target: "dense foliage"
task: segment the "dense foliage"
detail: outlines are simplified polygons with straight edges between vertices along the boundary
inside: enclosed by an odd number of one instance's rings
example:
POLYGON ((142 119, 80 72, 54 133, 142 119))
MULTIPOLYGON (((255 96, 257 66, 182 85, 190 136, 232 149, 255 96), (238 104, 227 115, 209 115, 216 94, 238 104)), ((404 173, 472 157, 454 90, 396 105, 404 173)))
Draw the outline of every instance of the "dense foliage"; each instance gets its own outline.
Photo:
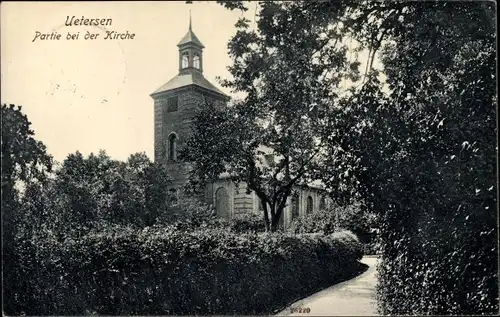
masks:
POLYGON ((2 106, 2 203, 3 251, 2 255, 4 286, 4 311, 8 314, 18 314, 31 298, 26 291, 32 281, 25 276, 24 270, 38 268, 33 257, 37 246, 32 244, 34 238, 42 245, 51 239, 59 242, 69 238, 76 239, 89 233, 115 227, 126 228, 141 228, 165 221, 167 213, 166 198, 169 180, 163 167, 153 163, 143 154, 132 155, 126 162, 111 160, 104 152, 84 158, 79 152, 69 155, 58 168, 52 171, 52 158, 46 153, 44 144, 32 138, 34 134, 26 117, 19 108, 2 106))
MULTIPOLYGON (((249 20, 241 19, 228 47, 234 64, 229 68, 234 78, 224 84, 246 96, 226 109, 206 104, 196 122, 195 136, 189 145, 196 167, 195 182, 206 182, 222 173, 246 182, 264 203, 265 229, 275 230, 293 187, 320 177, 334 199, 343 204, 355 200, 377 215, 381 246, 378 299, 382 314, 477 314, 498 313, 498 233, 496 161, 496 27, 495 5, 487 2, 305 1, 297 2, 263 2, 259 7, 256 32, 249 29, 249 20), (376 71, 368 72, 361 85, 339 95, 339 84, 343 79, 359 80, 358 61, 349 59, 344 37, 354 37, 362 47, 370 50, 367 70, 371 67, 378 48, 386 81, 382 83, 376 71)), ((181 219, 170 213, 167 199, 168 178, 163 167, 138 153, 125 162, 112 161, 104 152, 84 158, 80 153, 71 154, 52 175, 52 161, 42 144, 34 139, 28 120, 18 107, 2 105, 2 196, 4 307, 6 314, 160 314, 267 313, 308 292, 351 275, 361 254, 359 243, 349 234, 334 233, 328 236, 259 234, 239 235, 231 232, 260 231, 255 218, 241 219, 239 223, 220 223, 209 206, 181 199, 177 209, 190 211, 181 219)), ((332 232, 332 222, 341 220, 323 212, 298 221, 297 232, 332 232)), ((242 1, 218 1, 229 9, 245 9, 242 1)), ((346 227, 360 224, 346 219, 346 227)))
POLYGON ((349 278, 364 268, 357 260, 361 258, 361 248, 355 236, 347 232, 328 236, 304 236, 274 234, 244 235, 231 233, 225 230, 202 230, 186 232, 173 229, 149 229, 142 230, 110 230, 60 242, 50 239, 34 240, 26 245, 27 252, 23 258, 22 275, 31 282, 24 289, 26 301, 20 303, 23 311, 29 315, 65 315, 102 314, 121 315, 248 314, 269 313, 284 307, 298 296, 304 296, 332 283, 349 278))
POLYGON ((2 201, 3 206, 9 207, 15 221, 10 222, 11 242, 4 251, 4 312, 9 315, 160 314, 265 313, 282 308, 292 300, 359 273, 362 250, 356 237, 348 232, 329 236, 296 236, 255 233, 262 230, 263 223, 251 216, 225 221, 216 216, 213 208, 193 198, 180 195, 173 204, 168 194, 169 180, 163 165, 153 163, 143 154, 134 154, 125 162, 113 160, 102 151, 97 155, 91 154, 86 158, 80 153, 70 154, 55 171, 47 174, 51 161, 42 144, 34 140, 28 128, 16 138, 13 134, 20 126, 29 127, 29 123, 19 109, 3 107, 3 119, 12 119, 12 130, 6 129, 2 141, 6 149, 2 156, 18 164, 20 170, 30 167, 39 173, 21 174, 8 180, 12 192, 9 200, 2 201), (35 145, 32 158, 19 160, 16 152, 8 148, 6 142, 21 143, 24 137, 27 144, 35 145), (36 160, 47 165, 36 165, 36 160), (16 186, 23 180, 23 187, 16 186))
MULTIPOLYGON (((322 141, 328 153, 320 175, 335 199, 343 204, 357 199, 380 220, 381 254, 379 300, 381 314, 465 314, 498 313, 498 272, 497 157, 495 113, 497 104, 496 89, 496 6, 494 2, 314 1, 261 3, 257 26, 259 32, 269 37, 269 47, 274 48, 275 43, 287 43, 283 50, 294 59, 273 60, 264 53, 255 57, 247 44, 255 39, 238 30, 236 36, 241 42, 231 42, 230 48, 238 49, 242 58, 235 58, 233 69, 236 83, 243 87, 255 87, 258 83, 271 101, 282 97, 283 107, 301 107, 303 111, 314 112, 314 99, 303 104, 295 97, 307 95, 311 88, 300 86, 304 82, 315 85, 308 71, 326 66, 341 67, 345 60, 340 52, 349 53, 340 39, 355 39, 359 49, 369 51, 363 81, 340 97, 326 96, 332 109, 325 113, 326 123, 321 125, 322 141), (277 68, 268 67, 274 81, 250 81, 258 68, 251 63, 265 64, 259 58, 277 63, 277 68), (338 48, 338 59, 330 60, 318 42, 311 41, 310 32, 324 35, 324 46, 338 48), (381 77, 373 67, 377 50, 382 66, 381 77), (319 51, 318 60, 307 54, 308 50, 319 51), (310 63, 320 64, 311 68, 310 63), (289 81, 296 74, 295 82, 289 81)), ((227 7, 233 9, 246 3, 240 2, 227 7)), ((255 98, 257 105, 268 104, 255 98)))
POLYGON ((314 211, 308 214, 302 215, 294 219, 290 225, 287 229, 288 231, 296 233, 317 233, 330 234, 337 231, 340 227, 338 223, 337 216, 337 210, 327 209, 329 210, 314 211))
POLYGON ((374 214, 364 212, 359 204, 352 204, 347 206, 334 205, 324 210, 316 211, 301 216, 293 220, 287 231, 295 233, 314 233, 331 234, 343 230, 348 230, 354 233, 364 245, 366 253, 372 254, 376 253, 376 231, 378 233, 377 222, 374 214))
MULTIPOLYGON (((212 104, 204 104, 194 121, 194 132, 187 144, 184 157, 194 164, 191 182, 197 185, 204 185, 225 174, 237 182, 242 181, 258 196, 263 207, 265 225, 268 230, 276 231, 288 198, 293 194, 293 189, 300 185, 307 185, 318 178, 326 159, 320 136, 327 122, 325 118, 330 113, 332 101, 336 98, 342 77, 357 77, 356 65, 349 62, 345 55, 345 47, 331 46, 328 37, 339 39, 337 30, 328 29, 328 16, 337 14, 337 8, 325 6, 321 8, 310 7, 316 12, 304 11, 306 4, 293 2, 261 2, 258 11, 257 30, 252 29, 248 19, 240 18, 236 25, 237 31, 228 44, 229 54, 233 62, 229 69, 233 79, 223 81, 223 85, 244 96, 242 100, 235 100, 228 108, 212 104)), ((242 3, 219 1, 230 9, 242 8, 242 3)))
POLYGON ((20 273, 18 265, 20 258, 19 251, 20 245, 16 237, 22 234, 18 224, 23 218, 19 211, 21 206, 19 199, 21 194, 22 185, 28 185, 35 182, 43 184, 52 167, 52 158, 47 154, 45 146, 34 138, 34 133, 26 116, 19 107, 4 104, 1 108, 1 124, 2 128, 1 139, 1 167, 2 171, 1 188, 2 242, 2 278, 4 285, 15 285, 11 287, 3 287, 3 297, 4 309, 9 312, 16 309, 15 298, 23 294, 16 294, 15 289, 21 289, 23 284, 28 283, 20 273))
POLYGON ((359 204, 354 204, 346 206, 333 205, 323 210, 314 211, 308 214, 303 215, 293 220, 290 230, 296 233, 311 233, 320 232, 324 234, 330 234, 339 230, 339 228, 354 232, 358 237, 364 235, 369 232, 369 228, 374 226, 375 222, 373 219, 373 215, 365 213, 359 204))
POLYGON ((78 236, 115 225, 128 226, 140 228, 153 225, 167 216, 167 199, 169 180, 166 170, 161 164, 151 162, 144 153, 138 153, 130 156, 126 163, 112 159, 102 150, 98 155, 91 154, 85 159, 81 153, 70 154, 62 163, 48 183, 42 185, 37 183, 27 186, 22 201, 24 214, 27 218, 36 219, 35 225, 38 230, 51 232, 60 237, 67 236, 78 236))
POLYGON ((178 230, 191 231, 201 229, 224 229, 229 230, 230 222, 226 219, 220 217, 212 206, 207 204, 199 199, 195 197, 181 193, 178 197, 178 202, 175 207, 175 212, 166 214, 169 216, 161 219, 159 226, 172 225, 178 230))
MULTIPOLYGON (((381 46, 381 57, 389 90, 386 94, 373 73, 362 88, 343 102, 344 111, 340 119, 353 128, 351 133, 335 138, 335 144, 342 144, 344 152, 336 152, 335 162, 352 167, 352 178, 343 179, 343 186, 363 198, 366 204, 379 213, 382 260, 379 269, 379 302, 382 314, 477 314, 498 312, 498 251, 496 158, 497 158, 495 113, 496 105, 496 62, 494 4, 483 2, 388 2, 358 7, 361 16, 371 14, 373 23, 357 24, 359 34, 369 30, 386 37, 381 46)), ((326 183, 340 188, 336 174, 325 171, 326 183)))
POLYGON ((265 232, 266 228, 264 223, 262 220, 262 215, 254 213, 246 213, 237 215, 231 219, 230 224, 230 230, 234 232, 247 233, 265 232))

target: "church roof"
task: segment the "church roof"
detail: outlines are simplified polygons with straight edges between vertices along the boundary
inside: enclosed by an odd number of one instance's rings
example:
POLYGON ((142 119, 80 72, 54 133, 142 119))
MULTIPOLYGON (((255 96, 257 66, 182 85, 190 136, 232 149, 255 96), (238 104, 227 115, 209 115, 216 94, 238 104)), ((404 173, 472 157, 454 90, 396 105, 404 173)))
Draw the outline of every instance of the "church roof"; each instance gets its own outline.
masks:
POLYGON ((186 34, 177 45, 178 46, 187 45, 185 44, 193 43, 202 48, 204 48, 204 46, 198 38, 194 33, 191 28, 190 28, 186 34))
POLYGON ((168 91, 187 86, 191 85, 195 85, 206 89, 212 91, 221 95, 226 96, 223 92, 216 87, 205 78, 202 73, 195 71, 184 73, 179 74, 160 87, 152 93, 152 95, 168 91))

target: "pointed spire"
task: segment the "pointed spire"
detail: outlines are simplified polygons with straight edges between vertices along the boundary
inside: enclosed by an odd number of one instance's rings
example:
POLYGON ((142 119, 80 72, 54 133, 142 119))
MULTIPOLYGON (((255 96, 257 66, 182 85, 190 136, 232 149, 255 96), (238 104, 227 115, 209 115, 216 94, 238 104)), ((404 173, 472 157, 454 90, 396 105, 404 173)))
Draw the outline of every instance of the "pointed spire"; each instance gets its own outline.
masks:
POLYGON ((193 44, 201 48, 205 48, 204 47, 200 40, 197 38, 192 29, 192 27, 191 8, 189 11, 189 27, 188 31, 184 37, 181 40, 178 45, 179 46, 183 46, 189 44, 193 44))
POLYGON ((192 26, 191 13, 191 9, 189 9, 189 31, 192 31, 192 26))

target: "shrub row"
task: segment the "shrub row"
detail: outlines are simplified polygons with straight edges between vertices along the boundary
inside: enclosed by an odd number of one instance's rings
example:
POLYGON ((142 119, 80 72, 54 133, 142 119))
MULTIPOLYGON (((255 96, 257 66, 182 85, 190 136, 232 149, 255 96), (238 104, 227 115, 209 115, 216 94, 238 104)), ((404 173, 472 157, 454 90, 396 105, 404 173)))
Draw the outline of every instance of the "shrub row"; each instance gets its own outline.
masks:
POLYGON ((230 221, 229 228, 232 231, 238 233, 252 233, 265 232, 265 225, 263 220, 262 215, 253 213, 247 213, 239 215, 230 221))
POLYGON ((359 203, 345 206, 334 205, 324 210, 317 210, 294 219, 287 231, 295 233, 316 233, 329 234, 341 230, 348 230, 354 233, 364 245, 365 254, 377 254, 376 238, 377 226, 375 214, 365 212, 359 203))
POLYGON ((401 314, 400 312, 412 312, 416 314, 453 315, 487 315, 498 314, 498 250, 495 230, 486 231, 475 233, 465 226, 452 228, 454 224, 450 221, 445 228, 442 221, 429 228, 420 229, 419 233, 392 235, 390 241, 384 240, 378 271, 379 279, 377 293, 378 301, 381 312, 392 315, 401 314), (436 228, 439 224, 444 228, 436 228))
POLYGON ((108 232, 90 235, 76 240, 68 240, 63 243, 48 239, 28 244, 23 249, 30 250, 21 258, 23 275, 31 282, 24 285, 24 313, 31 315, 109 314, 114 315, 137 314, 145 315, 188 314, 255 314, 270 313, 284 307, 292 301, 339 281, 352 277, 362 269, 358 261, 362 255, 362 248, 355 235, 346 231, 330 235, 241 234, 218 230, 202 230, 191 232, 169 229, 146 229, 142 231, 108 232))

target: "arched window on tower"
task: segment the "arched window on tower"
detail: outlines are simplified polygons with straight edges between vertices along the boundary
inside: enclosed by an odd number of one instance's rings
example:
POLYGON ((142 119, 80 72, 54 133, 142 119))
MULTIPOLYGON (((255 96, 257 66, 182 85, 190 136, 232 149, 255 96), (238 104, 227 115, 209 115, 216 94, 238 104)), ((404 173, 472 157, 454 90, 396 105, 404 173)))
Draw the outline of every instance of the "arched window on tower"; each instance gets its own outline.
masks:
POLYGON ((200 69, 201 67, 201 61, 199 53, 195 53, 193 59, 193 67, 197 69, 200 69))
POLYGON ((177 137, 175 133, 171 133, 168 139, 168 160, 173 161, 174 161, 177 159, 176 154, 177 141, 177 137))
POLYGON ((183 69, 189 67, 189 52, 185 52, 183 53, 182 54, 181 61, 181 65, 183 69))

